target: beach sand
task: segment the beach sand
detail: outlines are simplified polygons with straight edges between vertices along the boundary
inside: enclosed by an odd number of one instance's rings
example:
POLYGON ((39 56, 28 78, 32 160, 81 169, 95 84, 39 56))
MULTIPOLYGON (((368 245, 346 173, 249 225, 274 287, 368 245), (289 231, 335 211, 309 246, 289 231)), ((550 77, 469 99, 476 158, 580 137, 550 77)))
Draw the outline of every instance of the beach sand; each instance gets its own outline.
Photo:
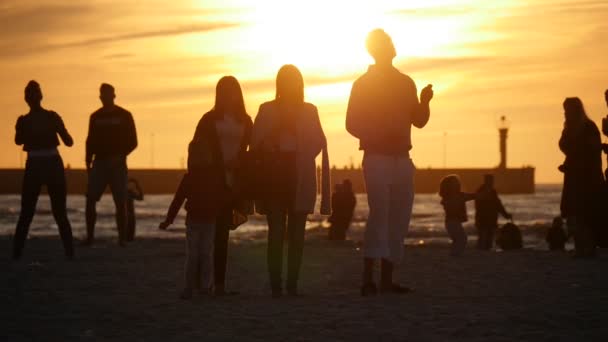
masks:
MULTIPOLYGON (((182 239, 149 239, 136 241, 125 248, 118 247, 111 241, 102 241, 93 248, 78 248, 76 261, 64 261, 60 240, 52 238, 33 238, 28 241, 23 261, 15 262, 6 257, 0 258, 0 341, 64 341, 73 340, 150 341, 270 340, 309 341, 329 340, 360 341, 444 341, 448 340, 489 341, 530 341, 605 340, 608 333, 608 253, 604 252, 596 260, 574 260, 566 254, 535 250, 508 252, 480 252, 470 248, 463 257, 449 257, 446 245, 408 246, 397 277, 402 283, 415 288, 415 292, 407 295, 382 295, 371 298, 359 297, 361 253, 354 242, 331 243, 323 239, 324 234, 312 232, 307 239, 300 285, 302 297, 274 299, 270 298, 265 259, 265 242, 257 240, 232 242, 229 251, 228 280, 230 290, 240 291, 240 295, 220 298, 199 297, 187 302, 177 298, 183 282, 184 243, 182 239)), ((0 249, 10 254, 9 237, 0 237, 0 249)))

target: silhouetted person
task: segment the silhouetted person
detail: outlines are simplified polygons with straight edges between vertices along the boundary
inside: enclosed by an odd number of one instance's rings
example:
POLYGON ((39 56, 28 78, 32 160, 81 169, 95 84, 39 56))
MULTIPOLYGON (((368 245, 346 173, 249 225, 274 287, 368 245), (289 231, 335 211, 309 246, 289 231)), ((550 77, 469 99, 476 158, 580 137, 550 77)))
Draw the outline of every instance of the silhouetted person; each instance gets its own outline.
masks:
POLYGON ((127 157, 137 146, 137 138, 135 125, 131 113, 115 104, 115 91, 113 86, 103 83, 100 88, 100 99, 103 106, 90 116, 88 135, 86 142, 86 156, 85 161, 88 173, 88 182, 86 206, 86 213, 87 235, 84 245, 93 245, 96 220, 96 204, 100 199, 105 189, 108 184, 111 190, 116 209, 116 220, 119 238, 119 245, 124 246, 127 239, 127 200, 128 196, 127 157))
POLYGON ((594 122, 587 117, 582 103, 579 98, 567 98, 563 103, 565 118, 564 128, 559 143, 559 147, 566 157, 564 163, 560 168, 564 173, 564 180, 561 204, 561 216, 567 219, 568 229, 574 233, 576 256, 581 257, 590 257, 595 256, 597 225, 599 224, 602 210, 601 205, 602 187, 604 183, 601 155, 601 140, 600 133, 594 122))
POLYGON ((498 228, 498 214, 502 215, 505 219, 511 219, 512 217, 505 209, 494 187, 494 177, 491 175, 485 175, 484 179, 484 183, 477 191, 475 201, 475 223, 478 234, 477 248, 481 250, 490 250, 493 246, 495 233, 498 228))
POLYGON ((46 185, 50 199, 53 215, 57 224, 64 247, 66 257, 71 260, 74 255, 71 226, 67 215, 66 204, 66 183, 63 162, 57 148, 59 144, 58 135, 66 146, 73 146, 73 140, 66 128, 60 116, 55 112, 42 108, 41 103, 43 96, 39 84, 35 81, 30 81, 25 88, 25 100, 30 108, 29 113, 18 118, 16 125, 15 143, 23 146, 23 150, 27 152, 27 158, 22 186, 21 203, 21 210, 13 241, 13 258, 17 260, 21 257, 25 242, 35 211, 42 185, 46 185))
POLYGON ((352 188, 352 184, 350 180, 344 180, 342 184, 336 184, 334 193, 332 195, 332 214, 328 221, 332 224, 329 229, 329 240, 334 240, 343 241, 346 237, 346 232, 350 226, 356 204, 356 198, 352 188))
POLYGON ((135 201, 142 201, 144 198, 144 194, 139 184, 136 179, 128 178, 128 186, 127 209, 127 241, 133 241, 135 237, 136 228, 135 201))
MULTIPOLYGON (((605 178, 606 182, 604 186, 604 190, 602 198, 603 205, 602 214, 598 227, 597 238, 598 246, 604 248, 608 248, 608 166, 605 172, 605 178)), ((604 119, 603 117, 602 124, 602 131, 604 135, 608 137, 608 113, 604 119)), ((608 144, 602 144, 603 152, 608 155, 608 144)), ((608 88, 604 94, 607 107, 608 107, 608 88)))
MULTIPOLYGON (((208 295, 211 290, 213 275, 213 256, 215 229, 214 217, 219 212, 221 204, 217 202, 212 198, 207 197, 207 191, 212 190, 221 191, 221 183, 212 181, 219 179, 206 179, 193 175, 210 166, 210 158, 206 160, 200 157, 189 158, 192 164, 196 164, 193 173, 188 172, 182 178, 171 203, 168 212, 164 221, 160 223, 159 228, 164 230, 173 222, 184 202, 187 213, 186 218, 186 250, 185 273, 185 283, 184 288, 180 295, 182 299, 187 300, 192 298, 194 289, 198 288, 202 295, 208 295)), ((208 151, 207 157, 212 152, 207 147, 196 149, 202 155, 204 150, 208 151)))
POLYGON ((396 53, 392 40, 389 35, 379 28, 370 32, 367 38, 367 50, 376 62, 353 85, 349 101, 346 120, 346 130, 360 141, 360 150, 364 150, 363 169, 367 192, 369 214, 364 239, 364 263, 362 296, 373 295, 377 293, 373 275, 375 259, 381 259, 381 291, 403 293, 410 290, 393 282, 394 265, 400 262, 403 256, 403 242, 409 226, 414 198, 414 187, 413 183, 415 168, 409 154, 412 147, 411 138, 411 125, 422 129, 427 123, 430 116, 429 103, 433 96, 431 85, 423 88, 419 102, 416 85, 412 79, 395 68, 392 63, 396 53))
POLYGON ((256 152, 264 154, 280 164, 281 170, 264 170, 273 174, 265 175, 271 177, 268 184, 275 184, 264 202, 256 202, 256 209, 267 217, 269 229, 268 234, 268 264, 271 288, 273 297, 280 297, 283 291, 282 282, 283 248, 286 233, 288 242, 288 253, 286 289, 289 295, 297 295, 297 286, 302 259, 307 214, 313 213, 317 194, 316 165, 315 159, 323 150, 322 171, 322 187, 321 214, 329 214, 330 209, 329 186, 329 165, 326 140, 320 121, 317 109, 314 105, 304 102, 304 81, 300 72, 294 65, 285 65, 279 69, 276 80, 276 99, 261 105, 253 127, 251 148, 256 152))
POLYGON ((475 199, 476 194, 466 193, 462 192, 460 180, 457 175, 449 175, 441 180, 439 194, 442 199, 441 203, 444 208, 445 214, 445 227, 452 241, 450 254, 453 256, 461 256, 465 250, 467 242, 467 236, 462 224, 468 221, 466 202, 475 199))
POLYGON ((219 296, 227 294, 225 285, 229 232, 246 219, 247 205, 238 191, 238 171, 250 142, 253 123, 246 111, 241 87, 237 79, 232 76, 221 77, 217 84, 214 108, 203 116, 199 122, 192 141, 189 156, 189 160, 196 157, 197 149, 203 142, 208 140, 211 145, 211 166, 200 172, 190 170, 193 176, 212 179, 216 179, 222 186, 219 190, 206 192, 208 196, 217 200, 221 205, 218 212, 210 214, 209 220, 215 225, 214 248, 214 294, 219 296))
POLYGON ((565 244, 568 238, 564 230, 563 223, 563 219, 560 217, 555 217, 550 228, 548 229, 546 237, 546 241, 551 251, 563 251, 565 248, 565 244))

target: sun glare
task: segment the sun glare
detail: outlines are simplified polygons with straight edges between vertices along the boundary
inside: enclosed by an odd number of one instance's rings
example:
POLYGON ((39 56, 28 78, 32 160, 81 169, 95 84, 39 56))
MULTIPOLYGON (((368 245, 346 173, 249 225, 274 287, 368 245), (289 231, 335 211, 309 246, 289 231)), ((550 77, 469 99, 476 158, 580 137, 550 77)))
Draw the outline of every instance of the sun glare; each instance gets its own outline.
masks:
POLYGON ((377 27, 383 27, 393 36, 400 56, 424 56, 450 54, 440 49, 457 40, 464 30, 462 18, 445 18, 433 20, 418 17, 414 11, 421 9, 434 8, 447 1, 419 1, 397 2, 380 0, 375 2, 312 0, 301 2, 279 1, 262 1, 253 11, 248 21, 251 26, 248 30, 246 42, 250 51, 264 52, 265 56, 256 67, 265 71, 274 70, 279 64, 294 63, 303 70, 327 77, 332 77, 360 71, 362 65, 371 62, 364 49, 364 39, 370 30, 377 27), (404 7, 413 11, 411 17, 402 12, 404 7))

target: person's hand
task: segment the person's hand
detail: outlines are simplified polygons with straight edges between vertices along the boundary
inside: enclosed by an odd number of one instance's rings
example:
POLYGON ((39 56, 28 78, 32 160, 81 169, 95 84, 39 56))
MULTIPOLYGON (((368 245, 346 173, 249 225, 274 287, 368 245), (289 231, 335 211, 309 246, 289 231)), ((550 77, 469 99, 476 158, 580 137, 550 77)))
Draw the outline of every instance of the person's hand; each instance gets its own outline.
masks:
POLYGON ((158 227, 161 230, 165 230, 169 227, 171 223, 167 221, 164 221, 160 223, 158 227))
POLYGON ((422 89, 420 97, 421 103, 429 103, 433 97, 434 96, 434 92, 430 83, 429 85, 422 89))

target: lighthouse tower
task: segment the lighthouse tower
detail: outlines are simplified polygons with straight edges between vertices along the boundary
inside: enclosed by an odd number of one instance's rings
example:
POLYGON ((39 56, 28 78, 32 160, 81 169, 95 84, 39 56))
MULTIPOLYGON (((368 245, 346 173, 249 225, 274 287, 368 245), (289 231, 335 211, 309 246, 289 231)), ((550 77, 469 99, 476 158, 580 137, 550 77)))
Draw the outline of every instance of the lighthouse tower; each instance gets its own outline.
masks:
POLYGON ((505 116, 502 116, 499 123, 498 127, 499 131, 499 139, 500 159, 500 163, 498 167, 499 169, 503 170, 507 168, 507 140, 508 136, 509 124, 505 116))

